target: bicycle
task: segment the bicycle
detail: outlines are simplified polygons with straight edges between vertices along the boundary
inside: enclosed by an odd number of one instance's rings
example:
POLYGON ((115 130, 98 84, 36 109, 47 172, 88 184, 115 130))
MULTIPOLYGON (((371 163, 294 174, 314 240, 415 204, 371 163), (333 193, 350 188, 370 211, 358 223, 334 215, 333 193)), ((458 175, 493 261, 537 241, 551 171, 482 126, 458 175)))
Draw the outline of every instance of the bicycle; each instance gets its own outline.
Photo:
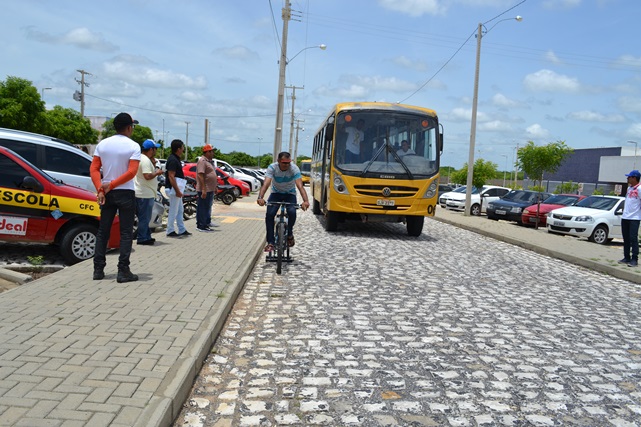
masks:
POLYGON ((299 210, 300 205, 296 203, 282 202, 267 202, 265 206, 276 205, 280 206, 277 216, 278 220, 275 224, 275 231, 274 236, 275 238, 274 251, 270 251, 266 257, 266 261, 275 262, 277 263, 276 273, 281 275, 282 269, 282 263, 285 262, 289 263, 293 261, 290 255, 290 249, 288 243, 288 217, 286 209, 287 206, 292 206, 299 210))

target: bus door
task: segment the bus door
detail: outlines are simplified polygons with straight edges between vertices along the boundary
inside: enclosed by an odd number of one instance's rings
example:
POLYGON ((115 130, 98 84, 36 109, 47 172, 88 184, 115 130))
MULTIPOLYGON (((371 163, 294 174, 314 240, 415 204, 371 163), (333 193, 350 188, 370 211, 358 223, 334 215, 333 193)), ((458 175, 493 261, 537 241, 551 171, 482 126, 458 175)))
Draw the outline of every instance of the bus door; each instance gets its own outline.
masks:
POLYGON ((325 128, 323 138, 322 162, 321 177, 321 198, 320 202, 322 211, 328 208, 324 204, 328 200, 327 194, 331 180, 331 161, 333 149, 334 123, 328 123, 325 128))

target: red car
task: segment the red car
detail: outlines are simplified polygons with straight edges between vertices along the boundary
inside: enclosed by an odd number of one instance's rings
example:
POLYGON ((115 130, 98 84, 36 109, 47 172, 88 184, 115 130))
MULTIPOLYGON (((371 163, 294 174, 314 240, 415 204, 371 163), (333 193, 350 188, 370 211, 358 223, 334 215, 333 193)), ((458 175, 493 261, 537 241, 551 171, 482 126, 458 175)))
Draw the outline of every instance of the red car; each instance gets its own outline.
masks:
MULTIPOLYGON (((250 192, 250 188, 248 184, 244 182, 232 177, 225 172, 220 169, 221 168, 216 168, 216 171, 219 185, 225 185, 227 180, 227 183, 233 185, 237 188, 239 192, 238 196, 248 196, 250 192)), ((186 163, 183 167, 183 171, 184 175, 192 178, 196 180, 196 163, 186 163)))
MULTIPOLYGON (((567 206, 572 206, 586 197, 582 195, 566 194, 561 194, 557 195, 553 195, 540 204, 539 211, 539 227, 546 227, 547 216, 550 211, 567 206)), ((523 210, 521 219, 523 225, 536 225, 537 205, 535 204, 523 210)))
MULTIPOLYGON (((100 208, 96 200, 96 194, 87 190, 66 184, 52 178, 34 166, 12 150, 0 146, 0 223, 0 241, 34 243, 45 243, 57 245, 62 256, 68 264, 73 264, 93 257, 99 224, 100 208)), ((117 215, 112 225, 108 248, 118 248, 120 243, 119 219, 117 215)))

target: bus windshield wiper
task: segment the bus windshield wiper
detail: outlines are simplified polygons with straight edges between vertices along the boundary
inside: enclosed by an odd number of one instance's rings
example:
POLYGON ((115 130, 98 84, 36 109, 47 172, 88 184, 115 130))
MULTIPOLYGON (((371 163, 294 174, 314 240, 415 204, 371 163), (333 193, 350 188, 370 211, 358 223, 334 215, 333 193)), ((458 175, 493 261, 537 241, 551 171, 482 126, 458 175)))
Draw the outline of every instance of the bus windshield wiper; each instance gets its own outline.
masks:
POLYGON ((409 179, 412 180, 414 179, 413 175, 409 169, 403 161, 402 161, 400 156, 398 155, 389 142, 387 142, 379 148, 363 170, 360 175, 361 177, 365 176, 371 166, 376 160, 383 151, 385 151, 392 154, 396 161, 399 162, 407 174, 409 179))
POLYGON ((373 163, 375 162, 379 155, 380 155, 387 145, 387 143, 386 143, 378 149, 372 158, 368 163, 359 176, 364 177, 367 172, 373 163))
POLYGON ((413 175, 407 166, 402 160, 400 156, 397 153, 390 145, 388 149, 402 166, 406 172, 408 176, 409 179, 412 180, 414 179, 413 175))

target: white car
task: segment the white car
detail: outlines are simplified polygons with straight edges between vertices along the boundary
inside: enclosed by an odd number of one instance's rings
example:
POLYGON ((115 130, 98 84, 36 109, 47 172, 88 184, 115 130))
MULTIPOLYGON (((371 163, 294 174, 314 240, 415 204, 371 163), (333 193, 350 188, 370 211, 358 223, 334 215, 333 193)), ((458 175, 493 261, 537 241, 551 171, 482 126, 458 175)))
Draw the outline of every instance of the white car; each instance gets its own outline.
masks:
POLYGON ((259 180, 252 176, 244 173, 236 169, 226 162, 217 159, 213 159, 214 165, 227 173, 234 178, 238 179, 248 184, 251 191, 257 191, 260 189, 261 185, 259 180))
MULTIPOLYGON (((507 194, 510 190, 509 188, 487 185, 489 186, 483 186, 480 190, 474 187, 471 195, 470 214, 476 216, 477 216, 486 211, 486 208, 490 202, 497 200, 507 194)), ((462 192, 453 192, 446 202, 446 208, 450 210, 464 211, 465 206, 466 193, 464 189, 462 192)))
POLYGON ((547 217, 547 230, 551 233, 570 235, 578 237, 585 237, 589 240, 598 244, 604 244, 615 238, 622 238, 621 219, 625 198, 616 196, 597 196, 593 195, 579 201, 576 205, 552 210, 547 217))
POLYGON ((439 202, 440 207, 445 208, 446 208, 447 201, 451 198, 457 193, 461 193, 465 194, 465 190, 466 188, 465 186, 461 186, 453 190, 439 195, 438 204, 439 202))

